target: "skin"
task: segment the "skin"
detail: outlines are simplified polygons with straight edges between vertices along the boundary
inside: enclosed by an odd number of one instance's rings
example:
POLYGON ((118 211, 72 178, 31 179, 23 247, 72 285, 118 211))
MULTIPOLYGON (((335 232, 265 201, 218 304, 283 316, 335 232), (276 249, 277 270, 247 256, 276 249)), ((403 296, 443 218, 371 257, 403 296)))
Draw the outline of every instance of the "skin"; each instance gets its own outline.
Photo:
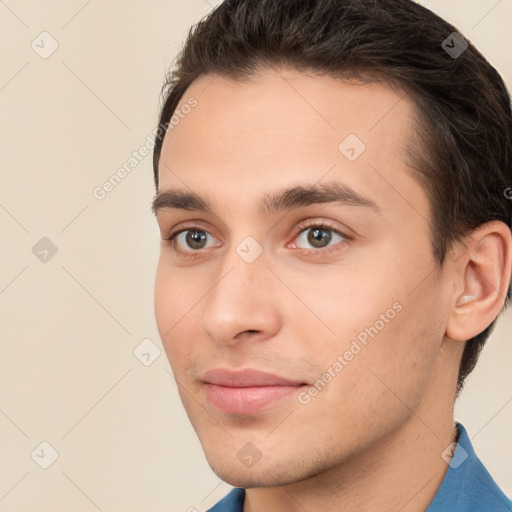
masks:
MULTIPOLYGON (((185 188, 213 201, 213 214, 164 208, 156 213, 162 239, 177 227, 207 230, 209 239, 195 258, 181 256, 168 241, 162 241, 155 283, 155 311, 158 328, 187 413, 214 472, 231 485, 247 488, 244 511, 425 511, 448 469, 441 455, 456 435, 453 414, 458 367, 465 341, 483 330, 499 314, 511 269, 511 233, 503 223, 491 222, 455 248, 458 255, 437 268, 432 253, 428 221, 431 217, 427 197, 408 165, 404 142, 411 138, 414 110, 410 99, 380 83, 361 85, 288 70, 265 69, 244 83, 206 74, 192 83, 179 105, 193 96, 199 103, 165 137, 159 168, 160 189, 185 188), (253 415, 232 415, 218 410, 207 399, 201 376, 209 368, 258 369, 313 385, 351 345, 361 331, 372 325, 397 302, 403 308, 305 405, 294 394, 253 415), (271 214, 260 214, 256 205, 263 195, 298 183, 308 187, 333 181, 344 183, 373 201, 379 210, 355 205, 316 204, 271 214), (307 242, 312 227, 296 228, 304 220, 329 222, 332 238, 324 249, 307 242), (337 148, 348 134, 357 134, 367 149, 352 163, 337 148), (248 235, 257 240, 264 252, 249 264, 235 250, 248 235), (241 462, 236 453, 250 441, 262 458, 250 468, 241 462)), ((193 252, 182 233, 176 241, 180 250, 193 252)))

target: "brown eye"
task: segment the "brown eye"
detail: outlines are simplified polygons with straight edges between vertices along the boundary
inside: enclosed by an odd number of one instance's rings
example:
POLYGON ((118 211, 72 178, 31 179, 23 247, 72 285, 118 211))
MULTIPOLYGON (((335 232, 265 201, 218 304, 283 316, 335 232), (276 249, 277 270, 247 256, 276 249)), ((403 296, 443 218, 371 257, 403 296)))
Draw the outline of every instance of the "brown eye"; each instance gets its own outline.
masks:
POLYGON ((197 226, 190 226, 170 234, 170 236, 164 239, 168 241, 175 252, 182 256, 196 257, 201 255, 203 250, 220 244, 212 242, 216 240, 209 232, 197 226))
POLYGON ((329 244, 330 240, 332 239, 331 230, 320 228, 315 228, 307 230, 309 233, 307 237, 308 243, 317 248, 322 248, 329 244))
POLYGON ((338 231, 327 225, 321 224, 311 224, 311 225, 303 227, 296 237, 297 242, 294 247, 301 249, 320 249, 329 248, 332 246, 344 241, 349 240, 349 237, 347 237, 338 231))
POLYGON ((207 232, 203 230, 188 230, 183 233, 186 233, 185 240, 187 246, 193 249, 200 249, 204 248, 206 237, 207 239, 207 232))

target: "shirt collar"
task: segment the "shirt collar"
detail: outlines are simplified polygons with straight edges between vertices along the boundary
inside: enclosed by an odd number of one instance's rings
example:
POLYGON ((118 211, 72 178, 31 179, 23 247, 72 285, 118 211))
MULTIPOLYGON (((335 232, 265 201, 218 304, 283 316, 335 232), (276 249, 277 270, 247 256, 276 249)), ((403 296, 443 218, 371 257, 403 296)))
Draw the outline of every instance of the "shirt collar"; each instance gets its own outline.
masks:
POLYGON ((454 450, 449 447, 443 454, 449 466, 441 485, 426 512, 443 512, 447 510, 451 512, 512 512, 512 503, 496 484, 476 454, 467 432, 462 424, 456 422, 457 432, 457 440, 453 445, 454 450), (452 450, 454 455, 450 458, 452 450))

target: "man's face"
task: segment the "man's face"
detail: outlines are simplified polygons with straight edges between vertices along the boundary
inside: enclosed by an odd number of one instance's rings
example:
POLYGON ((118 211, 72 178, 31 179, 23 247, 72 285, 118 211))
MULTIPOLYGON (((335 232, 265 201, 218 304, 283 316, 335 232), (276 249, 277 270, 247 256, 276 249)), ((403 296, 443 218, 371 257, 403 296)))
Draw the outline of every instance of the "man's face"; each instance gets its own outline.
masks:
POLYGON ((186 410, 213 470, 231 485, 246 487, 287 484, 321 472, 367 450, 433 406, 429 398, 445 330, 447 286, 444 275, 435 268, 429 235, 429 207, 427 197, 406 166, 405 139, 411 135, 412 107, 408 97, 400 97, 381 84, 356 85, 290 71, 264 73, 246 84, 208 75, 193 82, 177 108, 185 115, 166 134, 159 167, 160 191, 175 190, 196 194, 211 204, 212 210, 169 208, 178 204, 160 201, 157 218, 162 237, 181 230, 173 244, 162 242, 155 289, 156 321, 186 410), (303 193, 287 193, 281 202, 268 199, 294 187, 303 187, 303 193), (339 201, 317 202, 324 192, 338 193, 339 201), (193 97, 198 105, 181 109, 193 97))

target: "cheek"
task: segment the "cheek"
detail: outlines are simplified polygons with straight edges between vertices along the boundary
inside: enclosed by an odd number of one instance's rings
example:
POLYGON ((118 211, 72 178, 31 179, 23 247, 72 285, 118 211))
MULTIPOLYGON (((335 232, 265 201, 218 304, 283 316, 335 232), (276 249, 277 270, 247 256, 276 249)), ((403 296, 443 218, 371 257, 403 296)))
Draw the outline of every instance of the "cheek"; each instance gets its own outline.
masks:
POLYGON ((443 337, 441 331, 433 326, 438 325, 435 305, 427 302, 419 295, 414 298, 404 297, 395 305, 399 307, 384 313, 383 321, 375 320, 358 335, 364 334, 364 343, 358 343, 362 350, 354 358, 354 372, 351 377, 357 381, 358 392, 367 395, 366 401, 373 402, 375 408, 382 408, 383 414, 386 409, 406 412, 405 404, 414 409, 418 406, 426 390, 435 367, 443 337))
POLYGON ((187 322, 191 316, 193 306, 198 300, 192 286, 184 286, 183 279, 179 278, 175 271, 169 270, 169 266, 160 263, 157 269, 155 281, 154 298, 155 318, 160 337, 173 371, 177 371, 187 354, 186 345, 179 340, 190 339, 190 332, 187 328, 187 322), (185 330, 189 335, 184 336, 185 330))
POLYGON ((369 266, 349 267, 351 269, 331 267, 310 273, 294 280, 294 291, 307 307, 305 309, 302 303, 295 301, 293 306, 301 323, 316 329, 319 335, 332 347, 340 349, 361 333, 363 338, 365 330, 377 324, 377 329, 381 331, 397 318, 404 300, 398 286, 392 284, 390 275, 385 272, 380 273, 372 272, 369 266), (381 320, 381 314, 386 318, 381 320))
POLYGON ((354 379, 377 379, 370 370, 390 383, 397 381, 398 387, 406 388, 416 379, 420 383, 430 371, 442 339, 442 334, 431 326, 439 324, 439 312, 435 305, 434 287, 427 279, 418 290, 412 291, 419 274, 423 275, 420 263, 414 270, 404 262, 387 263, 383 257, 376 265, 361 265, 347 272, 340 268, 338 272, 332 268, 324 275, 317 274, 315 278, 295 280, 297 293, 304 298, 310 310, 297 315, 306 349, 319 372, 327 371, 341 355, 343 367, 353 367, 341 380, 347 386, 354 379), (309 334, 316 332, 316 336, 309 334))
MULTIPOLYGON (((340 323, 334 328, 338 334, 337 340, 327 341, 321 350, 311 344, 306 355, 318 370, 316 385, 320 390, 311 401, 311 407, 315 408, 318 416, 323 418, 323 428, 334 436, 341 430, 350 433, 349 438, 357 438, 362 432, 378 434, 379 429, 386 430, 406 420, 419 405, 428 387, 430 377, 436 361, 438 346, 435 333, 430 328, 426 313, 416 304, 402 300, 390 322, 382 324, 375 321, 375 312, 386 314, 386 309, 373 309, 369 315, 358 317, 358 322, 362 322, 363 328, 349 328, 340 323)), ((346 322, 350 322, 349 316, 345 316, 346 322)), ((310 414, 305 409, 304 414, 310 414)))
POLYGON ((175 329, 183 322, 196 303, 201 299, 201 287, 195 286, 194 279, 189 278, 181 271, 174 268, 165 261, 165 257, 161 256, 156 272, 154 294, 154 299, 155 315, 159 331, 164 343, 167 337, 174 333, 175 329))
POLYGON ((160 262, 157 268, 155 280, 154 297, 155 318, 161 339, 165 344, 166 332, 170 329, 173 324, 173 313, 175 310, 175 303, 172 292, 173 286, 168 274, 163 268, 162 264, 160 262))

